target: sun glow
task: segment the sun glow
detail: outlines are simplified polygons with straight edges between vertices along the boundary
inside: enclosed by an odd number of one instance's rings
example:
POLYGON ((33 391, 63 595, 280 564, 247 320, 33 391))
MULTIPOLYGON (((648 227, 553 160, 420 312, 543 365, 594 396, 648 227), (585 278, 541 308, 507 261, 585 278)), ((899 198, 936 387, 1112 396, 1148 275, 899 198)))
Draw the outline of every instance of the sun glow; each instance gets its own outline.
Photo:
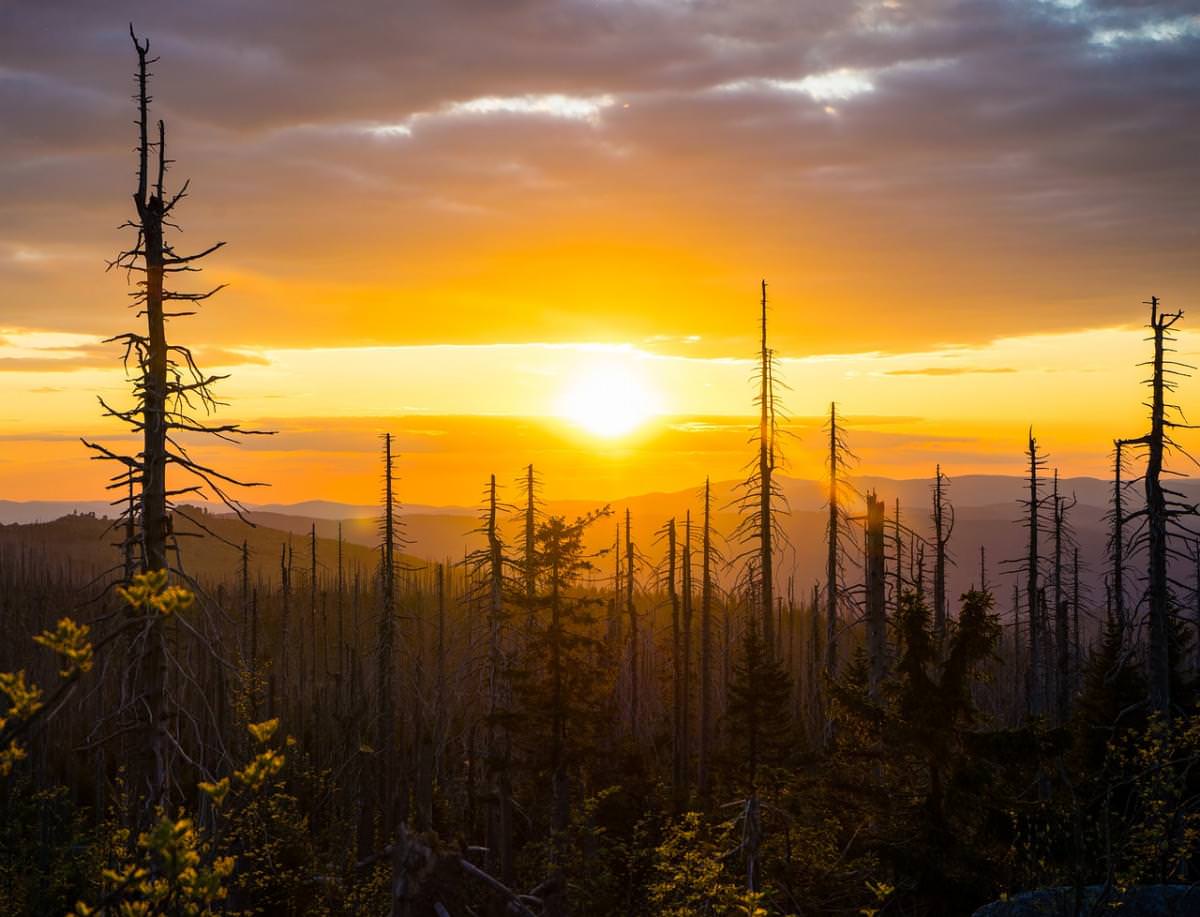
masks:
POLYGON ((592 367, 575 378, 561 398, 559 408, 560 415, 596 436, 607 438, 619 437, 633 432, 658 411, 656 395, 628 366, 615 365, 592 367))

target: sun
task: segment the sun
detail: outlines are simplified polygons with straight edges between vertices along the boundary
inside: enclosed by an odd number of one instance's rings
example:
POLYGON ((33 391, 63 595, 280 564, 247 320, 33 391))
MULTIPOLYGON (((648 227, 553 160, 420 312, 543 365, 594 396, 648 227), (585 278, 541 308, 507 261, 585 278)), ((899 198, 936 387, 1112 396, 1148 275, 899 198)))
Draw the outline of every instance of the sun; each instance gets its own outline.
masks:
POLYGON ((597 437, 616 438, 632 433, 657 412, 657 397, 651 388, 625 365, 591 367, 574 378, 560 399, 558 414, 597 437))

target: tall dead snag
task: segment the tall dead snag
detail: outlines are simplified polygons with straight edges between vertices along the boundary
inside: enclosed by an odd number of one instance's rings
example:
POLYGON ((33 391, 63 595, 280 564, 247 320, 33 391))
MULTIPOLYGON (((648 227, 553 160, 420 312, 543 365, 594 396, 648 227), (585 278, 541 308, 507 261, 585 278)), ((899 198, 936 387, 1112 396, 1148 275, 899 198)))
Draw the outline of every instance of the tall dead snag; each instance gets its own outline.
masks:
POLYGON ((759 539, 760 597, 763 619, 763 635, 768 653, 773 653, 775 648, 773 620, 774 608, 773 596, 772 505, 772 478, 775 467, 776 409, 773 385, 774 360, 767 344, 767 309, 766 282, 764 278, 761 282, 761 330, 759 382, 760 421, 759 434, 759 471, 760 481, 759 504, 759 539))
POLYGON ((1126 443, 1117 438, 1114 442, 1113 479, 1113 491, 1111 505, 1108 515, 1110 526, 1108 549, 1110 566, 1108 588, 1110 610, 1123 642, 1127 627, 1126 592, 1124 575, 1125 569, 1126 545, 1124 528, 1125 518, 1124 492, 1128 485, 1123 480, 1126 458, 1124 451, 1126 443))
POLYGON ((776 362, 774 352, 768 345, 766 280, 761 283, 760 318, 760 349, 756 373, 758 388, 755 398, 760 414, 758 430, 753 440, 757 447, 757 454, 747 478, 739 484, 741 494, 735 502, 741 516, 734 536, 747 547, 740 558, 743 562, 744 593, 756 597, 756 611, 761 621, 761 637, 769 655, 776 653, 774 585, 774 551, 785 538, 776 517, 784 498, 774 478, 780 456, 778 440, 780 409, 775 390, 776 362))
POLYGON ((272 716, 276 716, 280 710, 287 707, 290 688, 290 676, 291 614, 290 601, 291 547, 290 543, 281 544, 280 557, 280 582, 281 596, 280 619, 280 663, 277 681, 273 670, 270 711, 272 716))
MULTIPOLYGON (((620 599, 623 589, 623 555, 620 523, 617 521, 612 548, 614 566, 613 570, 612 593, 607 609, 606 632, 607 648, 612 660, 619 660, 621 656, 622 634, 620 599)), ((619 704, 621 691, 621 673, 618 661, 616 678, 614 680, 614 692, 619 704)))
POLYGON ((1193 579, 1192 591, 1193 597, 1193 622, 1194 636, 1193 655, 1194 653, 1193 665, 1200 669, 1200 537, 1192 541, 1193 579))
POLYGON ((1151 375, 1144 383, 1150 388, 1150 400, 1144 404, 1150 412, 1150 429, 1144 436, 1125 441, 1146 451, 1146 465, 1142 479, 1145 491, 1145 507, 1127 518, 1145 517, 1144 531, 1134 544, 1146 547, 1148 564, 1146 590, 1149 624, 1148 668, 1150 709, 1169 721, 1171 714, 1170 677, 1171 605, 1173 601, 1168 566, 1170 556, 1182 558, 1187 554, 1170 546, 1170 537, 1195 537, 1180 519, 1199 515, 1197 506, 1188 502, 1182 493, 1162 486, 1162 475, 1173 473, 1165 467, 1166 453, 1171 450, 1187 453, 1173 439, 1172 430, 1195 428, 1185 422, 1172 420, 1169 411, 1182 417, 1181 407, 1165 400, 1177 387, 1176 378, 1190 376, 1184 370, 1196 368, 1166 356, 1175 352, 1173 329, 1184 313, 1161 311, 1158 297, 1151 297, 1149 327, 1153 349, 1152 360, 1138 365, 1151 367, 1151 375))
POLYGON ((829 426, 829 508, 827 532, 826 585, 826 651, 825 674, 831 683, 837 672, 837 628, 840 569, 839 558, 839 530, 840 518, 838 488, 839 449, 836 404, 831 402, 829 426))
POLYGON ((490 478, 479 532, 485 535, 487 545, 467 558, 482 588, 486 589, 488 624, 488 697, 486 766, 495 804, 490 808, 488 819, 488 862, 491 870, 498 873, 505 882, 511 882, 513 870, 513 812, 511 762, 511 737, 508 726, 511 713, 512 692, 504 648, 504 629, 507 623, 505 604, 505 556, 498 521, 502 507, 498 499, 498 486, 494 473, 490 478))
POLYGON ((677 550, 676 520, 673 516, 667 523, 665 529, 667 540, 667 591, 671 612, 672 656, 672 706, 673 736, 672 779, 676 811, 681 811, 685 794, 685 753, 683 745, 682 704, 683 687, 682 680, 682 662, 680 620, 680 602, 676 576, 677 550))
POLYGON ((895 511, 893 523, 893 536, 895 555, 895 565, 892 604, 894 612, 898 613, 905 583, 903 572, 903 565, 904 529, 902 523, 900 498, 896 497, 895 502, 895 511))
POLYGON ((699 706, 699 734, 697 786, 701 799, 708 802, 710 790, 710 767, 713 741, 712 724, 714 717, 712 683, 713 645, 713 564, 714 550, 711 525, 711 481, 706 478, 703 503, 700 609, 699 706))
POLYGON ((630 644, 629 661, 630 734, 636 738, 639 730, 639 667, 640 663, 638 618, 634 600, 635 582, 635 551, 631 533, 631 512, 627 507, 625 515, 625 541, 626 575, 624 584, 625 608, 629 623, 629 636, 630 644))
POLYGON ((1047 637, 1042 612, 1044 605, 1040 576, 1040 551, 1039 538, 1042 526, 1041 513, 1043 502, 1040 492, 1039 473, 1046 464, 1045 458, 1039 453, 1038 444, 1030 428, 1027 450, 1029 497, 1021 502, 1026 511, 1024 524, 1027 529, 1027 551, 1023 569, 1026 576, 1026 593, 1029 639, 1029 667, 1027 671, 1027 711, 1032 715, 1039 715, 1045 712, 1045 686, 1044 645, 1047 637))
POLYGON ((851 532, 842 499, 843 491, 850 487, 842 473, 856 457, 849 449, 844 437, 844 431, 838 419, 836 404, 831 402, 827 427, 829 450, 828 458, 829 482, 825 592, 826 631, 825 638, 825 677, 830 684, 837 676, 839 664, 838 632, 839 628, 839 607, 843 593, 842 582, 844 550, 843 541, 851 532))
POLYGON ((342 524, 339 520, 337 528, 336 579, 336 610, 337 652, 338 663, 335 678, 336 689, 335 708, 337 716, 341 717, 345 711, 344 701, 346 689, 346 656, 344 590, 345 585, 344 566, 344 546, 342 524))
POLYGON ((1060 493, 1058 468, 1054 470, 1051 498, 1053 545, 1053 587, 1055 618, 1055 646, 1056 652, 1054 672, 1056 722, 1060 725, 1064 724, 1068 717, 1071 688, 1071 645, 1069 607, 1065 589, 1063 557, 1064 548, 1069 548, 1072 538, 1068 520, 1069 512, 1078 502, 1073 496, 1069 501, 1060 493))
MULTIPOLYGON (((117 419, 141 437, 141 452, 121 455, 100 444, 84 441, 96 459, 116 462, 120 468, 108 488, 130 495, 118 524, 125 524, 127 542, 137 537, 140 551, 126 550, 129 560, 138 555, 142 571, 167 570, 169 551, 178 555, 170 515, 173 510, 207 532, 205 524, 174 508, 173 498, 182 495, 207 496, 205 488, 240 516, 244 510, 227 489, 243 483, 194 460, 178 440, 179 434, 210 434, 230 441, 242 434, 259 433, 233 424, 212 424, 203 417, 219 407, 212 386, 224 377, 201 372, 187 346, 167 343, 166 321, 191 314, 224 285, 202 292, 182 292, 168 288, 167 275, 200 271, 199 262, 223 246, 220 242, 193 254, 180 255, 166 236, 166 230, 175 229, 175 209, 187 195, 187 182, 169 197, 166 188, 167 159, 165 123, 157 121, 156 141, 150 137, 148 84, 150 73, 149 41, 139 41, 130 26, 130 36, 137 54, 137 186, 133 195, 136 217, 121 226, 136 231, 134 246, 119 253, 107 266, 141 276, 130 296, 138 318, 146 318, 146 329, 119 334, 105 341, 123 346, 123 363, 133 386, 133 406, 122 410, 98 398, 105 416, 117 419), (170 489, 167 468, 173 465, 190 475, 194 482, 170 489), (173 312, 171 303, 185 304, 173 312), (152 158, 156 176, 151 184, 152 158)), ((147 813, 168 802, 173 723, 178 722, 168 703, 168 666, 161 616, 148 618, 136 641, 135 697, 124 705, 141 724, 147 760, 137 779, 145 781, 147 813)), ((132 571, 133 562, 126 562, 126 574, 132 571)))
POLYGON ((691 510, 686 513, 681 568, 682 590, 681 665, 682 687, 681 698, 681 739, 685 793, 688 787, 690 767, 692 739, 692 710, 691 706, 692 684, 692 632, 693 626, 692 539, 691 510))
POLYGON ((525 499, 523 511, 523 545, 524 549, 521 564, 521 572, 523 587, 523 596, 527 613, 526 627, 531 630, 534 625, 536 612, 535 604, 537 576, 535 534, 539 511, 537 493, 539 483, 532 463, 527 466, 523 481, 525 499))
POLYGON ((1072 568, 1072 597, 1071 601, 1072 615, 1072 651, 1070 669, 1070 679, 1073 691, 1079 688, 1081 680, 1082 663, 1083 657, 1081 623, 1080 619, 1082 594, 1080 556, 1079 548, 1077 544, 1073 547, 1072 568))
POLYGON ((395 826, 397 793, 394 763, 398 751, 395 739, 396 712, 395 706, 394 671, 395 646, 397 549, 399 523, 396 512, 394 463, 391 434, 386 432, 383 436, 384 484, 380 552, 380 590, 381 604, 378 627, 377 660, 377 752, 379 764, 379 814, 384 838, 390 838, 395 826))
POLYGON ((872 698, 877 700, 886 672, 886 633, 885 584, 886 579, 884 541, 884 503, 871 492, 867 496, 866 535, 866 619, 869 674, 869 691, 872 698))
POLYGON ((946 498, 946 490, 949 483, 938 464, 936 468, 932 517, 935 540, 934 581, 934 631, 936 638, 940 641, 945 637, 947 618, 946 569, 949 559, 947 546, 953 532, 955 517, 953 507, 946 498))

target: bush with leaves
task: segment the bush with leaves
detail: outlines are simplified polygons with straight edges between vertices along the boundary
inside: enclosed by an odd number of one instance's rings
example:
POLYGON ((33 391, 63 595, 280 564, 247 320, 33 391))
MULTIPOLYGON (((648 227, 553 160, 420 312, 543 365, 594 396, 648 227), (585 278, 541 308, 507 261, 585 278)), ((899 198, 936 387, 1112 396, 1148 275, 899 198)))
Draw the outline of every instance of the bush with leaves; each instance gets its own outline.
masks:
POLYGON ((14 672, 0 672, 0 692, 8 699, 8 707, 0 716, 0 776, 8 776, 17 762, 24 759, 27 753, 19 739, 38 717, 58 709, 80 676, 91 670, 93 663, 93 648, 89 640, 89 628, 85 625, 79 625, 69 618, 62 618, 53 630, 47 630, 34 637, 34 641, 58 654, 61 662, 59 686, 49 700, 45 700, 41 687, 27 682, 24 669, 14 672))

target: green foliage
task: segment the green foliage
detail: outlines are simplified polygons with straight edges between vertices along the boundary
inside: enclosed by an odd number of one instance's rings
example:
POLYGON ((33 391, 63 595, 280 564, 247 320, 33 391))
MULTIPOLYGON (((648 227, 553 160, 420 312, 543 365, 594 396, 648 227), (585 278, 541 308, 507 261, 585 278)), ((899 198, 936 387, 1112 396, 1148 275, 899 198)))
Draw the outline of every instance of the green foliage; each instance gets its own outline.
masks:
POLYGON ((1194 714, 1166 724, 1156 716, 1151 718, 1143 732, 1126 734, 1110 742, 1108 763, 1108 791, 1129 789, 1122 813, 1108 813, 1109 820, 1119 819, 1118 846, 1109 849, 1115 880, 1120 887, 1153 883, 1190 882, 1196 880, 1193 865, 1200 856, 1200 801, 1196 797, 1197 781, 1192 772, 1200 763, 1200 714, 1194 714))
POLYGON ((128 586, 118 587, 118 593, 131 610, 150 616, 161 615, 165 617, 184 611, 192 605, 195 596, 187 589, 177 585, 168 585, 168 574, 166 570, 158 570, 143 573, 135 576, 128 586))
POLYGON ((26 775, 12 777, 4 788, 3 816, 0 820, 0 917, 60 917, 71 908, 81 889, 98 881, 102 865, 101 852, 107 827, 92 828, 87 811, 76 805, 64 786, 43 790, 35 789, 26 775))
POLYGON ((157 914, 175 917, 194 917, 217 913, 217 906, 228 894, 223 883, 232 872, 235 863, 231 857, 212 857, 210 844, 203 839, 190 819, 162 817, 150 830, 139 835, 136 848, 125 862, 103 870, 104 893, 95 907, 79 900, 71 913, 73 917, 91 917, 95 915, 115 915, 119 917, 152 917, 157 914))
POLYGON ((534 620, 523 662, 513 672, 519 716, 512 722, 530 760, 542 774, 558 767, 579 766, 597 746, 608 696, 606 648, 594 633, 597 598, 578 589, 580 578, 593 567, 582 543, 587 529, 601 514, 592 514, 570 522, 562 517, 550 517, 538 525, 535 534, 535 567, 539 589, 534 601, 534 620))
POLYGON ((732 822, 710 827, 699 812, 688 812, 670 826, 664 839, 655 850, 654 873, 649 889, 649 900, 654 913, 667 917, 691 917, 695 915, 725 915, 738 913, 741 891, 734 876, 728 872, 725 851, 736 844, 732 822))
MULTIPOLYGON (((975 739, 980 717, 973 698, 974 687, 984 681, 1000 633, 989 593, 970 591, 963 596, 959 615, 941 642, 935 637, 929 608, 920 594, 904 594, 895 621, 899 649, 895 664, 876 697, 867 692, 866 662, 861 657, 834 691, 837 743, 832 764, 839 781, 853 783, 841 797, 849 811, 860 811, 863 848, 876 854, 887 869, 887 882, 911 897, 966 904, 986 898, 990 862, 1002 857, 1006 848, 993 835, 995 793, 1002 769, 982 751, 975 739)), ((878 908, 878 903, 863 902, 862 909, 878 908)))
POLYGON ((790 678, 780 662, 769 651, 759 633, 755 616, 751 615, 747 621, 742 641, 741 653, 734 667, 734 677, 729 690, 728 714, 733 735, 741 753, 748 779, 753 785, 760 764, 777 765, 787 757, 793 745, 789 701, 791 690, 790 678))
POLYGON ((155 824, 130 846, 126 835, 118 834, 109 851, 111 862, 101 871, 102 883, 92 903, 77 901, 72 916, 150 917, 154 915, 193 917, 222 912, 232 887, 242 892, 249 906, 243 913, 276 913, 275 901, 261 886, 271 890, 286 882, 294 889, 302 887, 304 877, 288 870, 276 839, 281 823, 303 831, 303 820, 287 819, 291 812, 276 780, 285 762, 282 753, 267 746, 278 729, 278 719, 247 726, 260 749, 246 765, 218 781, 200 783, 199 788, 225 817, 208 830, 198 828, 193 818, 181 812, 174 818, 160 814, 155 824), (262 859, 270 861, 269 879, 262 881, 262 859))
MULTIPOLYGON (((8 708, 0 716, 0 778, 10 775, 14 765, 26 757, 26 749, 18 740, 17 735, 45 707, 42 689, 36 685, 27 683, 24 669, 16 672, 0 672, 0 692, 8 698, 8 708)), ((77 625, 70 618, 61 618, 54 631, 47 630, 33 638, 34 642, 52 650, 60 656, 62 661, 60 676, 63 680, 60 691, 64 691, 81 675, 92 668, 92 648, 88 639, 89 627, 77 625)))

